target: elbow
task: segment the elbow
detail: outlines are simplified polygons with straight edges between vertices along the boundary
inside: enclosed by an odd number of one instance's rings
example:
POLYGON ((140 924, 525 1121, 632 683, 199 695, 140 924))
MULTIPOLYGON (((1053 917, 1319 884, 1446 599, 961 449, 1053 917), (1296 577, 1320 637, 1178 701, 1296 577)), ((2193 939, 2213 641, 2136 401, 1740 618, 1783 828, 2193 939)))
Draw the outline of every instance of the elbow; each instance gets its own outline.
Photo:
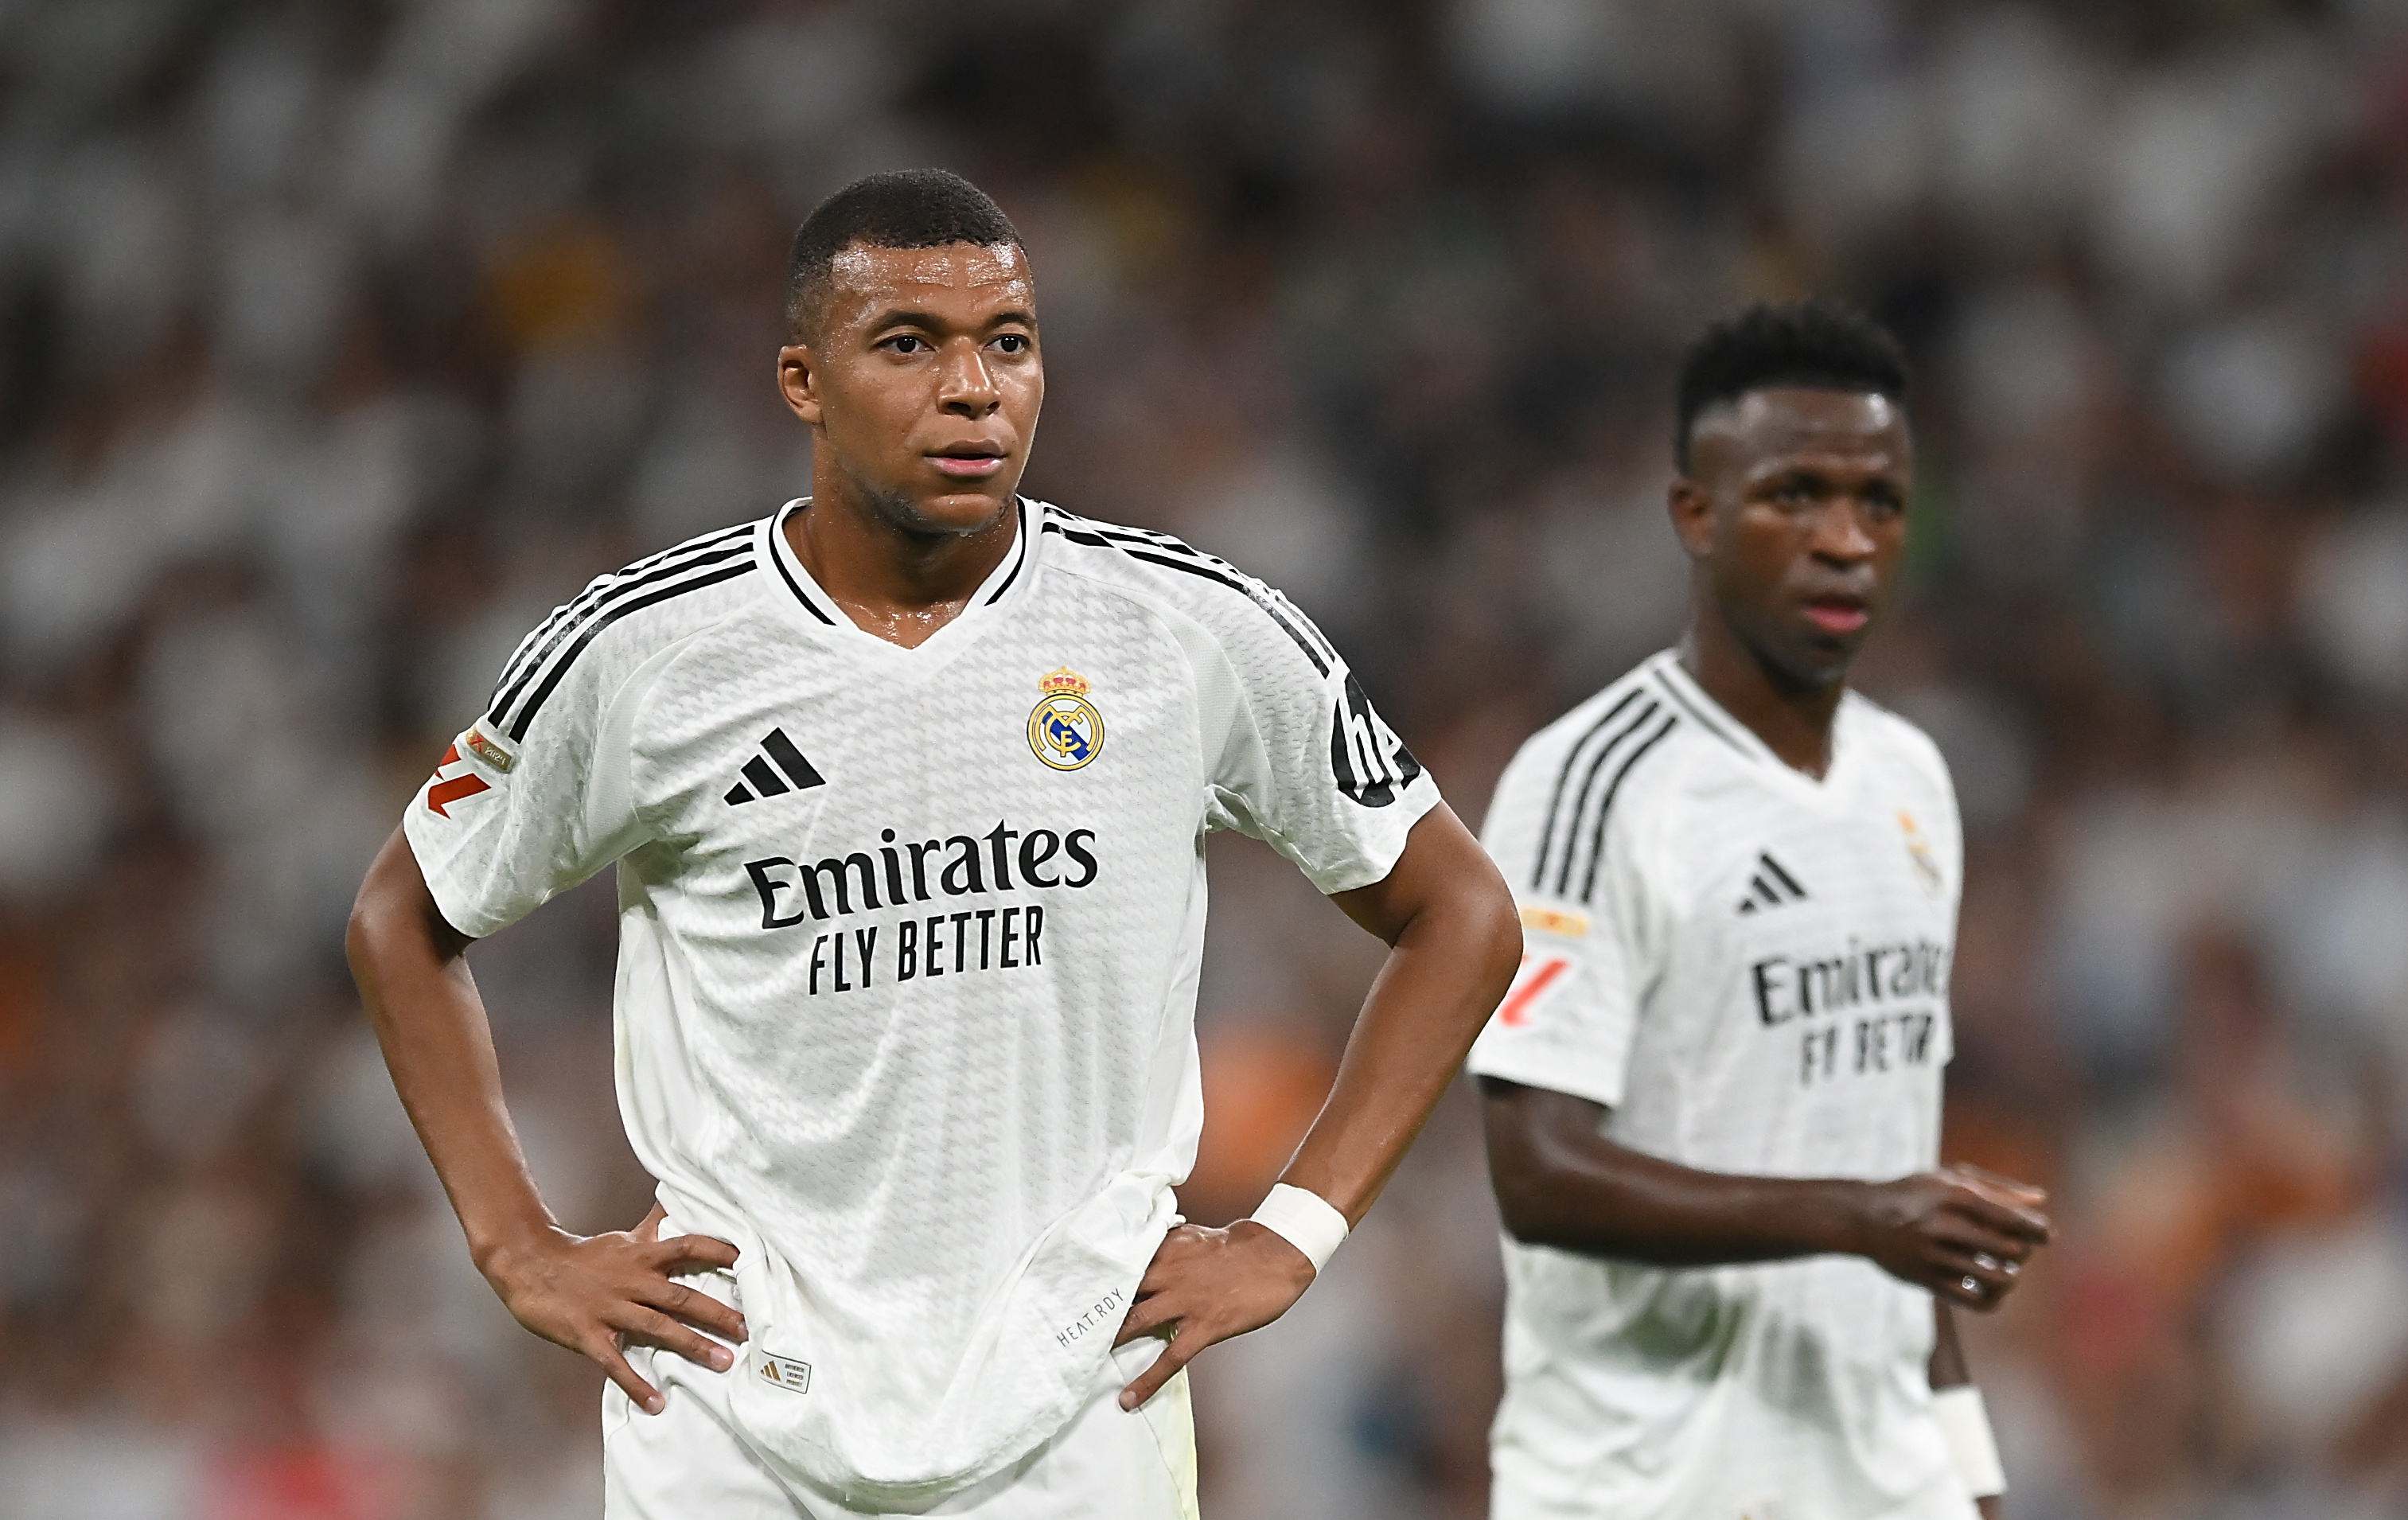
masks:
POLYGON ((1466 895, 1463 911, 1478 973, 1485 994, 1483 1017, 1502 1000, 1520 967, 1525 948, 1519 911, 1509 888, 1492 865, 1485 880, 1466 895))
POLYGON ((1566 1243, 1559 1223, 1547 1204, 1545 1179, 1492 1170, 1492 1183, 1502 1228, 1517 1243, 1527 1246, 1554 1247, 1566 1243))

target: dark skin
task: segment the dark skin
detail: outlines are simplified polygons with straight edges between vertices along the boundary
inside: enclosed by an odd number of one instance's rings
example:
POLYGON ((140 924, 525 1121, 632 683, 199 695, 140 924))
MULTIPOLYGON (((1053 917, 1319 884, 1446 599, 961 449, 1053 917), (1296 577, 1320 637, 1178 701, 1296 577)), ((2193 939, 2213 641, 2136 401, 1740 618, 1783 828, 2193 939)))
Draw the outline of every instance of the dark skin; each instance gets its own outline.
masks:
MULTIPOLYGON (((1044 394, 1033 290, 1022 251, 1009 245, 893 251, 855 245, 839 254, 831 286, 779 361, 779 383, 792 409, 814 432, 813 500, 786 525, 796 554, 858 628, 910 649, 950 623, 1012 545, 1012 502, 1044 394)), ((542 1201, 509 1122, 484 1008, 462 955, 469 941, 443 920, 404 836, 396 830, 371 867, 353 910, 346 948, 397 1089, 460 1217, 477 1266, 523 1326, 591 1358, 640 1409, 658 1413, 662 1396, 626 1362, 624 1342, 650 1343, 723 1371, 747 1333, 741 1314, 672 1278, 736 1262, 734 1246, 704 1236, 657 1240, 659 1209, 636 1230, 579 1237, 561 1228, 542 1201)), ((1387 1183, 1511 980, 1521 951, 1518 921, 1508 887, 1469 833, 1442 804, 1420 819, 1387 878, 1333 899, 1392 949, 1359 1013, 1329 1098, 1281 1180, 1316 1193, 1355 1223, 1387 1183)), ((1268 1227, 1243 1221, 1224 1230, 1182 1225, 1168 1236, 1145 1273, 1117 1340, 1161 1337, 1166 1349, 1120 1396, 1125 1408, 1143 1403, 1204 1347, 1271 1322, 1295 1302, 1314 1277, 1309 1259, 1268 1227)))
MULTIPOLYGON (((1692 564, 1692 606, 1679 657, 1703 688, 1792 768, 1820 780, 1831 765, 1831 732, 1850 664, 1882 611, 1904 547, 1914 452, 1904 413, 1879 395, 1782 386, 1754 391, 1698 417, 1686 466, 1669 492, 1671 524, 1692 564)), ((1572 1095, 1484 1078, 1482 1085, 1491 1175, 1506 1228, 1522 1242, 1672 1268, 1761 1262, 1821 1254, 1856 1255, 1933 1294, 1937 1333, 1929 1377, 1935 1389, 1969 1383, 1951 1309, 1995 1310, 2016 1284, 2022 1266, 2051 1235, 2042 1190, 1962 1165, 1884 1182, 1740 1176, 1697 1170, 1631 1150, 1604 1138, 1607 1108, 1572 1095)), ((1985 1520, 1999 1516, 1996 1498, 1980 1501, 1985 1520)))

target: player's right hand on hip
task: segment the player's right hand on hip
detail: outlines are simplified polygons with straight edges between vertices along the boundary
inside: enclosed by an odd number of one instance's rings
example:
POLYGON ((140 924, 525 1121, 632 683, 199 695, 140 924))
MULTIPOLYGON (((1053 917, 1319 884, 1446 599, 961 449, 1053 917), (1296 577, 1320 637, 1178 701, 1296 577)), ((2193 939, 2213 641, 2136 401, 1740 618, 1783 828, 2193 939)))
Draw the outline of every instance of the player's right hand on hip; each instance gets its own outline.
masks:
POLYGON ((2052 1235, 2044 1191, 1970 1166, 1957 1165, 1885 1183, 1866 1184, 1860 1196, 1856 1250, 1897 1278, 1927 1288, 1948 1302, 1984 1312, 1995 1309, 2018 1283, 2021 1267, 2052 1235))
POLYGON ((658 1211, 637 1230, 579 1237, 548 1226, 486 1254, 478 1265, 513 1316, 531 1332, 593 1359, 635 1404, 652 1414, 661 1412, 664 1397, 634 1370, 623 1352, 627 1341, 654 1345, 720 1372, 733 1367, 734 1354, 722 1341, 740 1343, 748 1338, 744 1318, 736 1309, 672 1278, 703 1269, 731 1269, 739 1255, 735 1245, 710 1237, 688 1235, 657 1241, 658 1211))

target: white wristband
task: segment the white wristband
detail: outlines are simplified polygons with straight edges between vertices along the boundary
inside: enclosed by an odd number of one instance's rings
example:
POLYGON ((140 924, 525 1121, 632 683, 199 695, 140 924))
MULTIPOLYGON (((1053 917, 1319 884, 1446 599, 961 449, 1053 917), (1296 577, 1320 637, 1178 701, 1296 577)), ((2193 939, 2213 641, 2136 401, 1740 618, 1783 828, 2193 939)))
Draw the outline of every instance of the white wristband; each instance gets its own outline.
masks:
POLYGON ((1936 1391, 1931 1407, 1946 1441, 1956 1468, 1973 1498, 1986 1498, 2005 1493, 2007 1485, 1981 1391, 1970 1384, 1936 1391))
POLYGON ((1310 1260, 1317 1275, 1348 1234, 1350 1228, 1343 1214, 1314 1192, 1277 1183, 1251 1217, 1292 1244, 1310 1260))

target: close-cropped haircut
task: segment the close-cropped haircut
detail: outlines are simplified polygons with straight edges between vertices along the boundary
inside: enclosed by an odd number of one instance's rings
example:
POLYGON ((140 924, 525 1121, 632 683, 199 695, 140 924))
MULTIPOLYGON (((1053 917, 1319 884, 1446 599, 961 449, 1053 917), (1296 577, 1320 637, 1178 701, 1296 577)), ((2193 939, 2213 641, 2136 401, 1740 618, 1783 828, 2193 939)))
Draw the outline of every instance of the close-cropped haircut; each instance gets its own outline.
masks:
POLYGON ((796 230, 789 254, 786 316, 793 341, 805 341, 822 316, 837 254, 856 242, 882 249, 924 249, 960 243, 1025 247, 1019 233, 996 202, 962 177, 935 167, 877 173, 859 179, 828 195, 796 230))
POLYGON ((1751 391, 1770 387, 1794 387, 1874 394, 1902 405, 1909 387, 1909 368, 1901 347, 1889 330, 1859 312, 1827 302, 1813 300, 1786 305, 1756 304, 1709 326, 1686 351, 1678 375, 1675 458, 1682 470, 1689 469, 1692 439, 1699 415, 1715 406, 1736 402, 1751 391))

